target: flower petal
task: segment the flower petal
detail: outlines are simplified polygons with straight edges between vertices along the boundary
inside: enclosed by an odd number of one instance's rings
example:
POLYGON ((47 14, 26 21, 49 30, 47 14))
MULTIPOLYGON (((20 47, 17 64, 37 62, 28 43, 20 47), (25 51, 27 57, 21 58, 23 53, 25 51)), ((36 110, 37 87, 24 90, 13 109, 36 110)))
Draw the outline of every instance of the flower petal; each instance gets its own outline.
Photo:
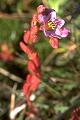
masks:
POLYGON ((41 23, 45 22, 45 16, 41 14, 39 14, 38 17, 38 22, 41 23))
POLYGON ((46 37, 49 37, 54 36, 54 32, 52 31, 45 31, 44 29, 44 33, 46 37))
POLYGON ((56 31, 45 31, 44 29, 44 33, 46 37, 55 37, 60 39, 60 36, 59 35, 54 32, 56 31))
POLYGON ((51 15, 51 21, 53 22, 56 18, 56 12, 54 11, 50 13, 51 15))
POLYGON ((62 28, 61 30, 60 28, 61 36, 62 37, 67 37, 70 31, 66 28, 62 28))
POLYGON ((67 37, 70 31, 66 28, 57 29, 59 28, 57 28, 55 32, 56 35, 60 37, 67 37))
POLYGON ((59 36, 61 36, 61 32, 60 29, 57 28, 55 31, 55 34, 59 36))
POLYGON ((45 36, 48 37, 52 36, 51 35, 51 31, 44 31, 46 30, 43 31, 45 36))
POLYGON ((52 47, 54 48, 58 48, 59 45, 58 40, 57 38, 50 38, 49 42, 52 47))
POLYGON ((57 19, 57 27, 60 28, 65 24, 65 21, 62 19, 57 19))

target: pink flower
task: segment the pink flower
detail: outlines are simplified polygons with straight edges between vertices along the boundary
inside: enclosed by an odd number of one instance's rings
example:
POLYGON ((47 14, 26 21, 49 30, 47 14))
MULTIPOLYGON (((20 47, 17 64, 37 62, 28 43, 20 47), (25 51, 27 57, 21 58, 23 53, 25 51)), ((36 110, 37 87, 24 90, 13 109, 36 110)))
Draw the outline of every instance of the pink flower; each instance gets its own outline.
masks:
POLYGON ((42 17, 43 15, 42 14, 37 17, 41 20, 39 20, 41 24, 41 26, 43 29, 42 30, 44 33, 46 37, 55 37, 59 38, 63 37, 67 37, 67 35, 68 35, 70 31, 66 28, 63 27, 63 26, 65 22, 63 19, 60 19, 56 18, 56 14, 55 11, 52 12, 48 15, 45 17, 46 16, 42 17), (41 22, 42 20, 42 24, 41 22))
POLYGON ((38 15, 38 21, 40 24, 40 28, 44 33, 46 37, 55 37, 59 38, 63 37, 67 37, 67 36, 69 33, 70 32, 67 28, 63 27, 63 26, 65 22, 63 19, 60 19, 56 17, 56 13, 55 10, 48 8, 43 9, 42 11, 42 8, 44 8, 43 5, 41 9, 41 6, 37 7, 40 9, 38 11, 37 9, 38 15), (39 11, 41 12, 38 12, 39 11))
POLYGON ((57 48, 58 46, 58 39, 60 39, 64 37, 67 37, 70 32, 67 28, 64 27, 65 21, 62 19, 56 17, 56 13, 54 9, 51 9, 46 7, 42 5, 41 5, 39 6, 38 6, 37 10, 38 18, 37 16, 38 20, 38 21, 40 25, 40 30, 43 31, 43 32, 45 36, 50 38, 49 42, 50 44, 53 48, 57 48))

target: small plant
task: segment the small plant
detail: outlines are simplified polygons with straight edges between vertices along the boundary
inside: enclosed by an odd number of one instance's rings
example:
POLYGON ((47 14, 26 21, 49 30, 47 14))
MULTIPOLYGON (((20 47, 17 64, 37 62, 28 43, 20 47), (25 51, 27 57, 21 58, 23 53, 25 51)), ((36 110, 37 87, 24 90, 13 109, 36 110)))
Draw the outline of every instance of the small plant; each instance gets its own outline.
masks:
POLYGON ((70 31, 67 28, 63 27, 63 26, 65 22, 64 20, 56 17, 56 13, 55 10, 48 8, 43 5, 39 5, 37 8, 37 12, 33 15, 31 23, 31 28, 28 30, 24 32, 24 34, 23 41, 20 42, 20 46, 23 51, 25 52, 28 57, 28 60, 27 67, 29 71, 29 73, 26 77, 25 84, 24 82, 23 88, 23 92, 26 98, 27 103, 30 109, 32 109, 33 108, 32 103, 30 100, 30 95, 31 95, 33 91, 34 93, 36 89, 37 90, 38 87, 41 82, 41 75, 40 68, 41 64, 40 63, 40 59, 37 52, 34 50, 34 46, 37 41, 38 43, 38 33, 42 31, 44 33, 45 37, 49 38, 49 42, 52 47, 54 48, 58 48, 58 39, 61 39, 63 37, 67 37, 70 31))

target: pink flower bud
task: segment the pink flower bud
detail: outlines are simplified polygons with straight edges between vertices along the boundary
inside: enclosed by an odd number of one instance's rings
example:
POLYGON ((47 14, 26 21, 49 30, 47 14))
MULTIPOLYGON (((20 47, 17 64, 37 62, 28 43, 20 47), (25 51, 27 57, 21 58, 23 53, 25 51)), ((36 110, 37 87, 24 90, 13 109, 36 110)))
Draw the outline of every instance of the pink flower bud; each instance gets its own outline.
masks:
POLYGON ((37 8, 37 12, 40 13, 41 13, 47 8, 43 5, 39 5, 37 8))
POLYGON ((58 38, 52 38, 54 37, 50 38, 49 42, 52 47, 54 48, 58 48, 59 44, 58 42, 58 38))

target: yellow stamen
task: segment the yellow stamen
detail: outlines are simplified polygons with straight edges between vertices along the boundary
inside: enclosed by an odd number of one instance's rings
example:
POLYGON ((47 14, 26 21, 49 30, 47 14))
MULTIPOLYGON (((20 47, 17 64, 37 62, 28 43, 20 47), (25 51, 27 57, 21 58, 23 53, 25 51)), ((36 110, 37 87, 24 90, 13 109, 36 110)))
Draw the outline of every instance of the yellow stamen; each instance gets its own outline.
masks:
POLYGON ((50 29, 54 30, 56 28, 56 24, 50 20, 49 20, 47 24, 48 25, 48 29, 50 29))

